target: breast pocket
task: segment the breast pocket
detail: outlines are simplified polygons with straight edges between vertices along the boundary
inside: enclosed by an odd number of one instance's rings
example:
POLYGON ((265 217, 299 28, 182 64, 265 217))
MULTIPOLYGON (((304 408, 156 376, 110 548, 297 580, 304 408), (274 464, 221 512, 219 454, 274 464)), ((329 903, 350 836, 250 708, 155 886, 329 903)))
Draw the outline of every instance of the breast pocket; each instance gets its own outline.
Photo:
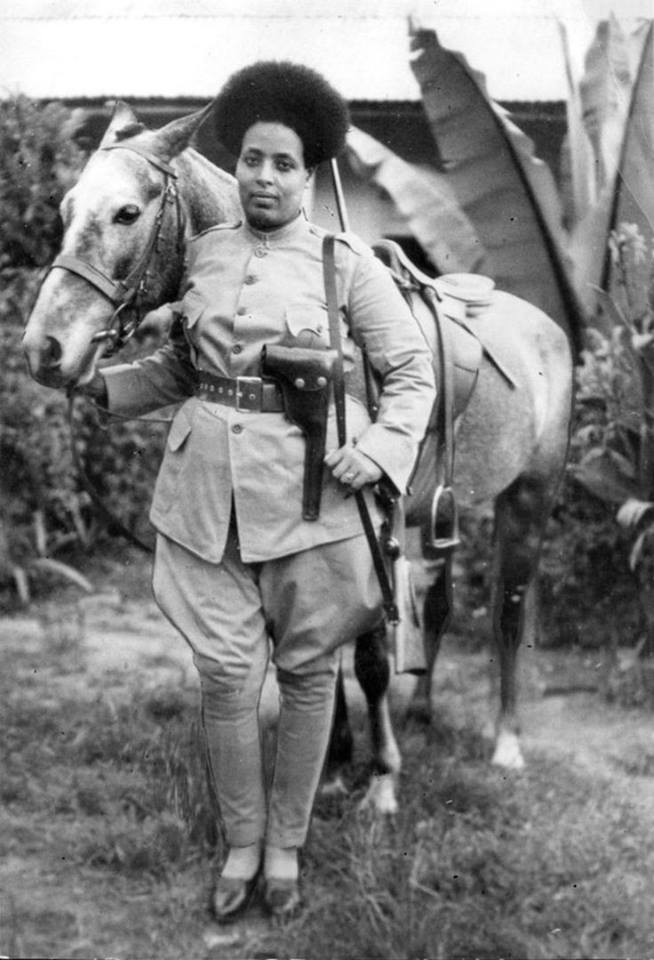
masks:
POLYGON ((326 309, 314 303, 296 303, 288 306, 286 310, 286 328, 296 346, 314 348, 326 347, 330 344, 328 315, 326 309))

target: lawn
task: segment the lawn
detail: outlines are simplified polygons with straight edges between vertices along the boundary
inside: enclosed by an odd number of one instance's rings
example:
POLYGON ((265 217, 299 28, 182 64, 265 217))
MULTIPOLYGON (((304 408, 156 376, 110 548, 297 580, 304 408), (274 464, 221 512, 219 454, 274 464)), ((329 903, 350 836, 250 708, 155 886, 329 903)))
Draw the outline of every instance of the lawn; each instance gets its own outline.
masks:
POLYGON ((112 957, 120 960, 254 957, 355 958, 618 958, 654 956, 654 853, 651 796, 654 744, 648 749, 649 717, 586 698, 576 699, 566 743, 554 744, 537 690, 527 725, 528 768, 516 775, 492 768, 477 709, 459 710, 468 683, 473 706, 485 681, 484 655, 448 646, 439 673, 438 696, 442 704, 429 728, 397 718, 404 763, 400 786, 401 813, 385 822, 358 808, 367 776, 366 733, 361 702, 353 704, 358 746, 347 798, 318 800, 302 869, 308 904, 301 917, 284 927, 273 927, 258 909, 233 927, 216 927, 207 913, 209 870, 221 849, 200 757, 196 680, 174 637, 153 608, 142 579, 128 571, 96 596, 78 601, 71 594, 0 622, 0 707, 3 731, 0 794, 0 954, 12 957, 112 957), (623 734, 614 743, 596 726, 604 763, 577 763, 572 730, 603 722, 623 734), (622 721, 637 724, 641 739, 627 750, 622 721))

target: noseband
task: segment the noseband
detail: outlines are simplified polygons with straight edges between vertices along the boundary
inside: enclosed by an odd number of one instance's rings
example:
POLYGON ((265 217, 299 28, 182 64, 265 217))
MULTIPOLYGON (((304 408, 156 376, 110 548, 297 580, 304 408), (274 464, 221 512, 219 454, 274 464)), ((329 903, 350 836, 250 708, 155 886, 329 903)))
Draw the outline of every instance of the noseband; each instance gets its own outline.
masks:
POLYGON ((159 244, 167 203, 175 204, 178 252, 183 249, 184 227, 181 212, 179 194, 176 184, 177 174, 168 163, 136 145, 124 143, 117 143, 99 149, 103 150, 124 149, 140 155, 164 174, 164 188, 149 238, 141 256, 126 278, 118 280, 111 278, 87 261, 70 254, 61 254, 55 258, 49 270, 60 268, 81 277, 108 299, 115 307, 107 328, 94 335, 92 342, 110 341, 105 356, 118 351, 136 331, 142 320, 138 300, 145 293, 150 272, 148 268, 159 244), (125 310, 132 308, 132 315, 126 319, 125 310))

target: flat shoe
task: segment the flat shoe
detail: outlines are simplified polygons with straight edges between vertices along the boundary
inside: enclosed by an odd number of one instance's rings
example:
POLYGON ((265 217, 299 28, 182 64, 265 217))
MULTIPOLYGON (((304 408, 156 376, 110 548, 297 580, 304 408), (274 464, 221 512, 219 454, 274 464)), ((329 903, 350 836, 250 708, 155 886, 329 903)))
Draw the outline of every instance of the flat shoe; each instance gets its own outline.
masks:
POLYGON ((220 923, 230 923, 248 907, 257 885, 258 877, 258 872, 253 878, 245 879, 220 876, 216 879, 211 895, 211 909, 216 920, 220 923))
POLYGON ((264 888, 264 902, 267 909, 274 918, 281 920, 288 920, 297 914, 302 905, 299 883, 297 879, 278 878, 270 877, 265 879, 264 888))

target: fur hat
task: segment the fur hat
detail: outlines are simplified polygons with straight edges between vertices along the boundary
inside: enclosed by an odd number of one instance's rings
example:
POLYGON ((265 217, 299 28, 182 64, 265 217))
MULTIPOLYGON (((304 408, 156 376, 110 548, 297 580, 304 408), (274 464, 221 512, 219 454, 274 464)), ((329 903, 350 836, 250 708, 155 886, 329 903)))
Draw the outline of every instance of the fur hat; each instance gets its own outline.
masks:
POLYGON ((349 122, 349 112, 345 100, 319 73, 305 66, 286 61, 260 61, 237 72, 229 79, 214 101, 215 130, 218 140, 238 157, 245 132, 256 122, 278 122, 294 130, 302 141, 305 166, 312 168, 322 161, 336 156, 344 146, 349 122))

